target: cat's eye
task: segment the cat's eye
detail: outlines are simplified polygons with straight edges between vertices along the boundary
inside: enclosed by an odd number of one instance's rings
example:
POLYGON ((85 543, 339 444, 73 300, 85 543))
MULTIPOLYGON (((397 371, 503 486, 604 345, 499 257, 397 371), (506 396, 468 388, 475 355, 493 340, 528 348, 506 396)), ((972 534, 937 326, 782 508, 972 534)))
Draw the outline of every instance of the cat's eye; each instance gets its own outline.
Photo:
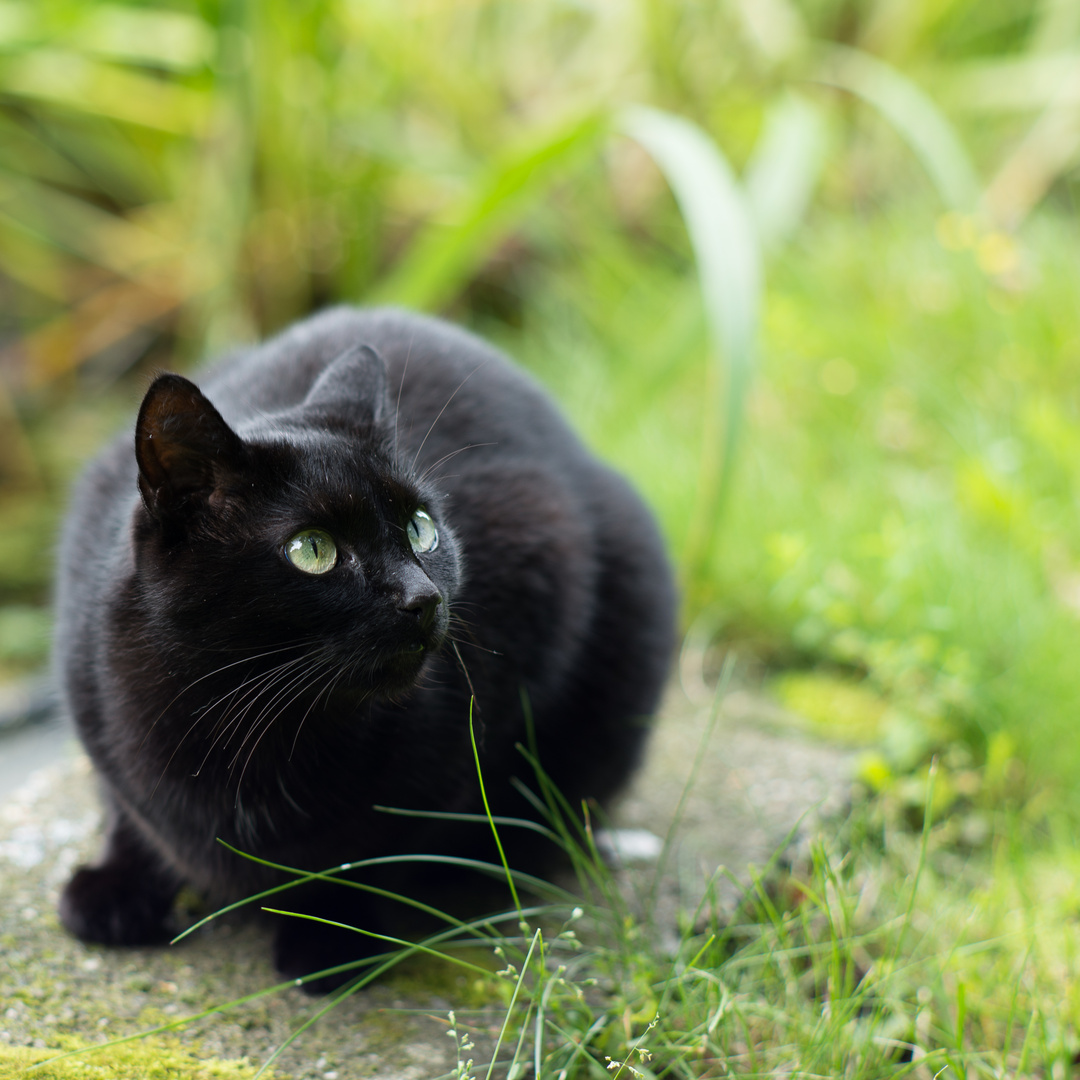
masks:
POLYGON ((323 574, 333 569, 337 562, 337 549, 334 541, 328 533, 318 529, 305 529, 292 536, 286 543, 284 549, 285 555, 292 564, 303 572, 316 575, 323 574))
POLYGON ((427 553, 435 549, 438 543, 438 534, 433 521, 429 514, 424 509, 418 509, 414 514, 407 527, 406 532, 411 546, 414 553, 419 554, 427 553))

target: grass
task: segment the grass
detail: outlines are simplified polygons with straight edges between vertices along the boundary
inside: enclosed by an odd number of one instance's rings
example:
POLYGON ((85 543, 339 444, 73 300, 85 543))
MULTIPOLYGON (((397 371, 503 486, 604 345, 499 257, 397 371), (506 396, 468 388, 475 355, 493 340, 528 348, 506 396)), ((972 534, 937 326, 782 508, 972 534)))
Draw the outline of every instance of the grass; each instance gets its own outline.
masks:
MULTIPOLYGON (((950 815, 935 818, 933 776, 920 831, 911 830, 901 807, 884 800, 860 808, 791 855, 780 851, 734 911, 719 896, 720 868, 683 912, 674 949, 664 928, 648 916, 652 883, 648 875, 614 875, 597 855, 591 832, 551 816, 579 874, 576 895, 520 877, 519 886, 540 890, 538 902, 462 923, 446 916, 446 930, 417 943, 383 937, 387 951, 360 965, 360 981, 310 1010, 293 1037, 306 1032, 347 996, 420 954, 440 961, 439 985, 450 983, 441 969, 460 972, 447 1032, 459 1051, 455 1078, 534 1076, 550 1080, 610 1076, 699 1078, 725 1075, 960 1076, 1043 1075, 1068 1069, 1080 1047, 1072 966, 1075 950, 1070 914, 1079 900, 1075 853, 1064 848, 1023 856, 1015 816, 1000 811, 993 822, 989 858, 957 844, 950 815)), ((47 1064, 57 1077, 74 1076, 149 1037, 151 1044, 196 1021, 242 1020, 249 1003, 292 986, 291 982, 112 1043, 70 1050, 47 1064)), ((287 888, 253 901, 280 912, 289 911, 287 888)))
MULTIPOLYGON (((52 541, 70 476, 133 407, 147 373, 272 330, 328 300, 392 299, 440 310, 500 343, 548 383, 594 448, 633 476, 659 514, 683 578, 686 624, 712 678, 733 646, 761 672, 769 689, 824 734, 860 746, 867 806, 855 813, 844 854, 828 843, 776 893, 764 888, 735 924, 690 920, 676 960, 602 913, 619 900, 606 885, 591 912, 598 937, 556 981, 533 951, 530 988, 514 1009, 553 1017, 581 1043, 580 1074, 710 1075, 723 1067, 755 1072, 1068 1072, 1076 1048, 1076 1001, 1060 957, 1073 957, 1069 834, 1080 815, 1074 702, 1080 699, 1080 467, 1074 105, 1055 96, 1054 65, 1075 64, 1075 4, 958 0, 932 5, 829 1, 599 6, 429 2, 389 7, 332 0, 126 5, 13 0, 0 6, 0 269, 4 343, 0 406, 0 676, 27 671, 45 658, 52 541)), ((525 938, 502 945, 522 970, 525 938)))

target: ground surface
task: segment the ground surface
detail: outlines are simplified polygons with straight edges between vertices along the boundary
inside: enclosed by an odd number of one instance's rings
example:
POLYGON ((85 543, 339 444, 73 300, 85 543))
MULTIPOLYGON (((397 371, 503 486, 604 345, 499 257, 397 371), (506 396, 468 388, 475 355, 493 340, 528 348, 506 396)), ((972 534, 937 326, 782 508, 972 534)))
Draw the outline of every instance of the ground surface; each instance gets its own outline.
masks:
MULTIPOLYGON (((136 1032, 275 985, 262 930, 244 923, 213 923, 176 948, 111 950, 81 944, 62 931, 55 914, 56 896, 72 867, 94 854, 100 824, 90 768, 65 726, 0 731, 0 798, 0 1041, 13 1045, 56 1046, 65 1034, 96 1041, 136 1032)), ((746 881, 748 863, 763 867, 800 819, 842 810, 848 796, 851 755, 801 734, 764 698, 746 689, 730 692, 702 749, 713 706, 701 695, 695 703, 677 688, 670 693, 647 763, 618 812, 618 825, 665 835, 680 801, 692 763, 699 760, 695 785, 685 800, 661 892, 660 917, 673 923, 676 904, 692 904, 721 864, 746 881)), ((419 967, 347 1000, 318 1021, 284 1052, 275 1067, 297 1078, 418 1080, 447 1074, 455 1067, 454 1046, 447 1034, 449 1009, 468 1014, 464 978, 419 967)), ((200 1055, 261 1060, 324 1004, 288 988, 199 1023, 183 1033, 200 1055)), ((482 1060, 484 1020, 479 1015, 477 1057, 482 1060)), ((651 872, 647 867, 627 871, 640 879, 651 872)))

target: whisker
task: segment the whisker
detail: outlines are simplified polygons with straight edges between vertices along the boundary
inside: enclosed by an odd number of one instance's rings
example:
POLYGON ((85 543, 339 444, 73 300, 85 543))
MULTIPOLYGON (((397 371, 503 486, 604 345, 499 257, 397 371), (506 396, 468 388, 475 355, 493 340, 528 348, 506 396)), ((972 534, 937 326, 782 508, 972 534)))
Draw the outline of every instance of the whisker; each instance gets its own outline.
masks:
POLYGON ((286 677, 288 672, 304 661, 307 657, 298 657, 257 676, 253 676, 228 694, 221 697, 204 711, 205 715, 222 703, 230 699, 228 706, 218 718, 213 730, 215 736, 193 775, 199 776, 218 744, 227 744, 262 693, 286 677), (249 687, 238 699, 237 696, 244 687, 249 687))
POLYGON ((479 448, 497 445, 495 442, 486 442, 484 443, 469 444, 451 452, 445 455, 429 466, 422 472, 418 478, 418 482, 421 483, 428 479, 432 472, 441 465, 452 458, 470 449, 479 448))
POLYGON ((271 655, 297 648, 304 647, 310 643, 300 643, 271 650, 253 655, 249 655, 231 663, 224 665, 197 678, 180 690, 166 705, 148 728, 140 744, 140 748, 143 746, 156 725, 174 704, 186 693, 200 683, 231 668, 247 662, 253 662, 271 655))
MULTIPOLYGON (((330 663, 330 659, 323 657, 308 674, 312 677, 306 679, 285 705, 270 715, 263 725, 262 730, 251 746, 237 781, 236 798, 235 805, 239 806, 240 794, 244 777, 257 749, 259 744, 272 727, 275 721, 287 707, 300 698, 321 676, 330 663)), ((230 773, 234 768, 241 749, 258 725, 261 717, 266 714, 270 706, 268 705, 256 720, 230 765, 230 773)), ((310 706, 308 712, 312 711, 310 706)))
MULTIPOLYGON (((236 696, 244 687, 254 683, 263 682, 301 661, 304 657, 298 657, 278 665, 267 672, 252 676, 199 711, 191 724, 176 743, 151 792, 153 796, 177 754, 189 737, 204 719, 223 702, 236 696)), ((203 680, 238 665, 234 664, 225 665, 193 682, 176 695, 170 705, 175 703, 190 689, 203 680)), ((251 661, 301 646, 294 645, 268 651, 246 659, 251 661)), ((217 732, 237 703, 233 702, 218 719, 214 729, 217 732)), ((195 773, 196 776, 205 765, 211 751, 219 739, 215 739, 195 773)), ((158 721, 164 716, 169 706, 158 716, 158 721)), ((145 744, 145 737, 141 745, 145 744)))
POLYGON ((399 440, 399 426, 401 397, 415 339, 414 335, 410 337, 400 380, 395 404, 394 425, 394 458, 397 460, 399 440))
POLYGON ((467 645, 494 656, 500 656, 505 655, 498 651, 481 645, 477 642, 450 636, 448 639, 456 649, 457 644, 467 645))
MULTIPOLYGON (((278 688, 271 698, 263 706, 249 727, 247 734, 243 737, 229 766, 230 770, 234 767, 245 745, 257 729, 262 721, 280 701, 288 695, 298 683, 304 686, 311 685, 314 681, 328 665, 327 657, 323 656, 315 659, 311 668, 299 672, 278 688)), ((302 688, 289 699, 290 703, 302 692, 302 688)), ((283 710, 284 706, 271 717, 271 721, 283 710)))
POLYGON ((475 373, 489 362, 485 359, 473 369, 457 386, 433 420, 418 448, 409 471, 415 470, 416 464, 427 440, 441 417, 456 395, 475 373))

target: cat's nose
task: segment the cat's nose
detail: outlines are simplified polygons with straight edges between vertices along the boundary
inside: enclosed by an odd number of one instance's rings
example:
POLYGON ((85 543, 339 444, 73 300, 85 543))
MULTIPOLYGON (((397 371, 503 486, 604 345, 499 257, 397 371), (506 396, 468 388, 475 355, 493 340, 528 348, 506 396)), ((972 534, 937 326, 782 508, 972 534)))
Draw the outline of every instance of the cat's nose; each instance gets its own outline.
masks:
POLYGON ((433 593, 420 596, 411 596, 400 599, 398 605, 398 610, 412 615, 417 618, 423 631, 430 629, 435 619, 437 610, 442 601, 441 596, 436 589, 433 593))
POLYGON ((430 629, 435 620, 437 611, 442 602, 441 594, 435 585, 419 567, 410 567, 399 580, 396 601, 397 609, 416 618, 421 628, 426 631, 430 629))

